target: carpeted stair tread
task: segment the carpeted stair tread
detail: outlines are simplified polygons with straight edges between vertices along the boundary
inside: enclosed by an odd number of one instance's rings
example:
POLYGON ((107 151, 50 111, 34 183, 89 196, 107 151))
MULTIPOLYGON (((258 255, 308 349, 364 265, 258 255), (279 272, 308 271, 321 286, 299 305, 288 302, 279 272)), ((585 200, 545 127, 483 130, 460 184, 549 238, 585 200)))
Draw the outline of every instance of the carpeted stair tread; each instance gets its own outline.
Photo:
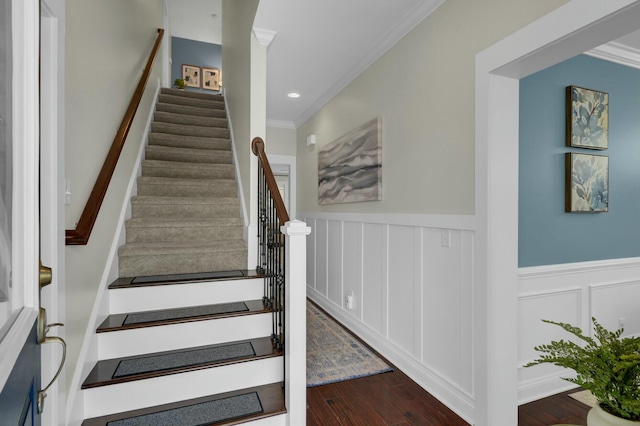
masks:
POLYGON ((224 101, 218 100, 201 99, 175 95, 169 94, 160 94, 158 97, 158 102, 178 105, 189 106, 193 106, 201 108, 215 109, 224 110, 225 106, 224 101))
POLYGON ((216 240, 210 241, 165 242, 157 243, 127 243, 119 247, 119 276, 140 276, 229 270, 246 268, 247 260, 247 246, 244 240, 216 240))
POLYGON ((160 185, 191 186, 193 185, 198 186, 207 186, 214 185, 224 187, 236 187, 236 182, 232 179, 193 179, 175 178, 163 177, 141 176, 137 180, 137 184, 160 185))
POLYGON ((228 227, 243 226, 243 222, 241 218, 237 217, 232 217, 228 218, 224 217, 218 218, 133 218, 126 221, 126 226, 129 228, 134 228, 138 227, 145 228, 152 228, 156 227, 160 228, 175 227, 228 227))
POLYGON ((131 199, 132 213, 132 218, 143 217, 178 217, 205 218, 228 217, 240 217, 240 204, 238 198, 222 197, 171 197, 149 196, 136 196, 131 199))
POLYGON ((226 112, 224 109, 210 108, 203 108, 195 106, 179 105, 171 103, 166 103, 160 102, 156 104, 156 111, 168 112, 172 113, 183 114, 194 116, 226 118, 226 112))
POLYGON ((262 300, 251 300, 251 301, 216 304, 182 308, 109 315, 97 329, 96 333, 110 332, 114 332, 122 330, 151 327, 174 324, 250 315, 272 312, 266 309, 262 300))
POLYGON ((166 88, 162 87, 160 93, 162 94, 178 96, 187 98, 202 99, 207 100, 224 101, 224 97, 220 94, 213 93, 199 92, 187 90, 182 90, 171 88, 166 88))
POLYGON ((232 155, 231 151, 223 150, 209 150, 171 147, 154 145, 148 145, 145 150, 146 158, 151 160, 172 161, 200 163, 225 164, 230 164, 232 161, 232 155))
POLYGON ((126 228, 126 240, 130 243, 150 242, 155 243, 172 241, 177 242, 243 239, 243 221, 238 217, 194 218, 162 218, 146 217, 129 219, 125 224, 126 228))
POLYGON ((226 118, 207 117, 197 116, 192 116, 185 114, 180 114, 160 111, 156 111, 154 117, 154 121, 157 122, 171 123, 194 126, 213 127, 228 128, 228 123, 226 118))
POLYGON ((169 205, 178 204, 185 205, 183 204, 205 205, 210 204, 239 206, 239 200, 235 197, 172 197, 150 196, 135 196, 131 199, 132 204, 150 204, 169 205))
POLYGON ((149 145, 169 146, 181 148, 205 149, 212 150, 222 150, 231 151, 231 143, 230 139, 222 138, 216 138, 192 136, 185 136, 162 133, 149 133, 149 145))
MULTIPOLYGON (((215 422, 216 426, 236 425, 242 423, 286 413, 282 383, 273 383, 266 385, 192 399, 137 410, 84 420, 81 426, 199 426, 213 423, 200 420, 193 422, 186 422, 182 421, 188 416, 180 415, 178 420, 172 418, 163 423, 156 417, 146 417, 151 423, 139 425, 119 424, 115 422, 140 416, 146 416, 178 409, 182 407, 191 407, 211 401, 219 401, 225 399, 249 394, 255 392, 258 396, 262 408, 262 412, 250 415, 239 419, 237 418, 226 421, 215 422)), ((202 411, 198 405, 195 411, 202 412, 202 411)))
POLYGON ((127 243, 119 247, 119 256, 161 255, 166 254, 192 254, 201 253, 216 254, 246 250, 247 246, 245 240, 221 240, 223 241, 200 242, 177 242, 155 243, 127 243))
POLYGON ((268 337, 168 351, 98 361, 83 383, 82 389, 98 387, 174 374, 207 368, 213 368, 250 360, 254 360, 280 356, 281 352, 275 349, 269 336, 268 337))
POLYGON ((151 160, 143 160, 142 165, 142 176, 150 176, 192 179, 234 179, 235 175, 235 167, 231 164, 193 163, 173 161, 151 160))
POLYGON ((193 136, 217 138, 230 138, 230 132, 228 128, 195 126, 154 121, 151 125, 151 132, 174 134, 175 135, 193 136))
POLYGON ((138 195, 177 196, 182 197, 186 196, 223 197, 233 197, 237 195, 237 186, 235 180, 227 180, 221 179, 217 180, 203 179, 186 179, 142 176, 137 179, 138 195))

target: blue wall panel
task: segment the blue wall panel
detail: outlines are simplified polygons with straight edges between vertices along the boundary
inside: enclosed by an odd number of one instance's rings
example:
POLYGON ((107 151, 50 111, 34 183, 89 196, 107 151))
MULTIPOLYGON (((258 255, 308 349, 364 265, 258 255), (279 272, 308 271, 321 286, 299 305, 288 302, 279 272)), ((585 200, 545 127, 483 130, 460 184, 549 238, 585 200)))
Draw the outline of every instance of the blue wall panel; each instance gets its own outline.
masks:
MULTIPOLYGON (((171 83, 173 88, 173 81, 178 78, 182 78, 182 64, 187 64, 201 67, 222 69, 221 45, 214 44, 198 41, 176 37, 172 37, 171 54, 172 59, 171 74, 171 83)), ((199 91, 209 93, 218 93, 210 90, 191 88, 189 87, 185 90, 194 91, 199 91)))
POLYGON ((640 70, 581 55, 522 79, 520 83, 519 232, 519 266, 523 267, 640 256, 640 70), (609 149, 602 151, 565 147, 565 87, 574 85, 609 93, 609 149), (602 154, 609 156, 609 211, 605 213, 564 213, 565 185, 565 168, 564 159, 567 152, 602 154))

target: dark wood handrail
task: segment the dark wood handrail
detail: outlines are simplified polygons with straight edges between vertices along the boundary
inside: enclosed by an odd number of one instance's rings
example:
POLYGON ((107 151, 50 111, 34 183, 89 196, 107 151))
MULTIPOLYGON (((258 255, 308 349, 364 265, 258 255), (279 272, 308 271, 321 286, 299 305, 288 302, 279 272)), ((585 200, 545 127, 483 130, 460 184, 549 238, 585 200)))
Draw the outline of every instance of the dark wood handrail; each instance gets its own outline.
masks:
POLYGON ((66 230, 65 235, 66 245, 86 245, 97 218, 108 187, 136 113, 144 92, 161 43, 164 35, 164 29, 158 29, 158 34, 142 75, 113 141, 81 216, 75 230, 66 230))
POLYGON ((274 202, 279 220, 281 225, 283 225, 290 220, 289 216, 279 191, 265 151, 265 147, 263 139, 259 137, 257 137, 252 140, 252 151, 258 158, 262 165, 264 172, 266 181, 274 202))

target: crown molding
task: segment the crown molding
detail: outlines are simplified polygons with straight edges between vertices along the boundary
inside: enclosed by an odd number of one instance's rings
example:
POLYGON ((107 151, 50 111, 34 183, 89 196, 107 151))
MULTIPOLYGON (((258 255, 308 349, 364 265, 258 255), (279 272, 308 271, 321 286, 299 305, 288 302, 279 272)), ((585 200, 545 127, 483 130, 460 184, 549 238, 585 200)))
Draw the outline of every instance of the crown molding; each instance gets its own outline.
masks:
POLYGON ((264 46, 268 46, 272 42, 278 32, 269 30, 264 29, 254 28, 252 30, 257 40, 260 44, 264 46))
POLYGON ((267 119, 266 122, 266 126, 269 127, 277 128, 292 129, 296 129, 294 122, 290 121, 267 119))
POLYGON ((447 0, 432 0, 422 2, 414 8, 407 12, 397 24, 386 32, 374 46, 376 46, 366 54, 348 71, 325 92, 308 108, 294 121, 295 126, 299 127, 311 117, 349 84, 367 69, 398 42, 447 0))
POLYGON ((590 50, 584 53, 587 55, 634 68, 640 69, 640 50, 615 42, 611 42, 590 50))

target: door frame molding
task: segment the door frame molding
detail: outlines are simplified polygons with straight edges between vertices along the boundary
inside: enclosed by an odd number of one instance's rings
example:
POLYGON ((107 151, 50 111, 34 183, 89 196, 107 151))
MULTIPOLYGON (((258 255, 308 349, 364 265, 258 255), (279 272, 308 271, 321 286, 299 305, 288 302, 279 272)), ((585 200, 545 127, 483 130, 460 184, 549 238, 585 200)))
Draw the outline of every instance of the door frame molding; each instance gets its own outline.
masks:
POLYGON ((13 69, 12 82, 12 122, 13 178, 13 211, 20 213, 12 215, 12 255, 14 292, 12 298, 21 297, 23 307, 0 344, 0 390, 4 386, 36 319, 39 305, 38 268, 39 246, 38 201, 39 143, 39 80, 38 76, 39 52, 39 0, 12 0, 13 69))
POLYGON ((475 62, 475 145, 476 149, 475 172, 476 234, 475 238, 474 301, 474 362, 475 424, 479 426, 517 424, 518 309, 517 305, 518 263, 518 200, 519 80, 536 72, 638 29, 640 20, 640 1, 626 0, 572 0, 557 9, 479 53, 475 62))

